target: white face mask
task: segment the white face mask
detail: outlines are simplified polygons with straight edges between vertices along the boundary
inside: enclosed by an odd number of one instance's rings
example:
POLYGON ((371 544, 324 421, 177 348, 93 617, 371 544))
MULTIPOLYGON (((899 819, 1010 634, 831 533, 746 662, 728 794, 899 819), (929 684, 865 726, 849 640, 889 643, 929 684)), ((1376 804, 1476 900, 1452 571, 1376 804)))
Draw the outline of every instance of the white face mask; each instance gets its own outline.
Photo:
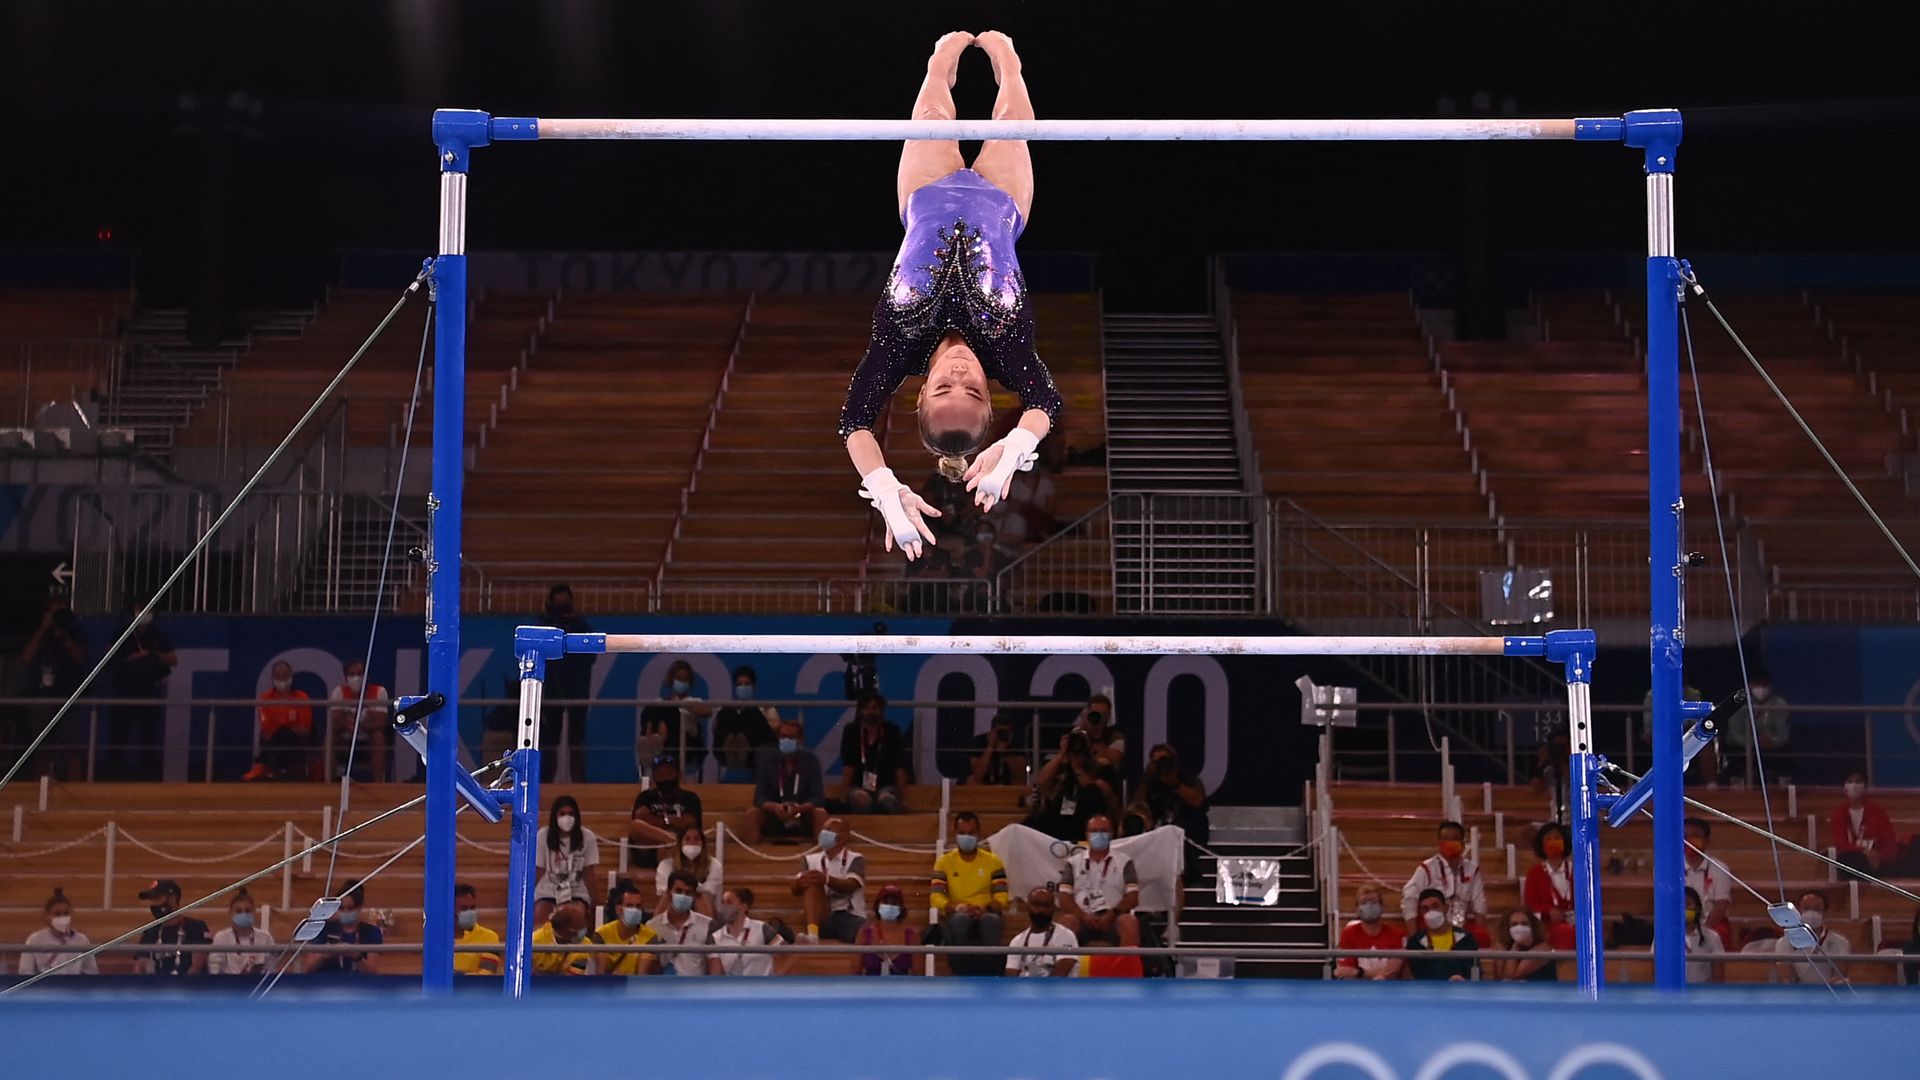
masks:
POLYGON ((683 844, 680 849, 684 858, 690 861, 698 859, 702 853, 703 849, 702 845, 683 844))
POLYGON ((1423 921, 1430 930, 1439 930, 1447 924, 1447 916, 1443 911, 1435 910, 1429 910, 1423 914, 1423 921))
POLYGON ((1770 686, 1751 687, 1748 694, 1752 700, 1759 703, 1765 703, 1771 696, 1771 690, 1770 686))
POLYGON ((1857 800, 1863 797, 1866 789, 1865 784, 1861 782, 1849 782, 1844 785, 1845 796, 1850 800, 1857 800))
POLYGON ((1520 924, 1509 927, 1510 938, 1514 945, 1519 946, 1531 945, 1533 939, 1532 926, 1525 924, 1520 924))
POLYGON ((1802 919, 1808 928, 1815 931, 1822 929, 1824 924, 1824 913, 1818 909, 1802 912, 1802 919))
POLYGON ((286 678, 275 678, 273 681, 273 686, 276 691, 284 692, 290 689, 292 684, 291 676, 286 678))
POLYGON ((362 687, 364 683, 364 675, 348 675, 345 679, 345 683, 348 689, 355 691, 359 691, 362 687))
POLYGON ((69 932, 72 924, 72 915, 52 916, 49 921, 51 928, 58 933, 64 934, 69 932))
POLYGON ((577 824, 578 819, 574 815, 568 814, 563 814, 556 817, 556 823, 559 829, 564 832, 571 832, 577 824))

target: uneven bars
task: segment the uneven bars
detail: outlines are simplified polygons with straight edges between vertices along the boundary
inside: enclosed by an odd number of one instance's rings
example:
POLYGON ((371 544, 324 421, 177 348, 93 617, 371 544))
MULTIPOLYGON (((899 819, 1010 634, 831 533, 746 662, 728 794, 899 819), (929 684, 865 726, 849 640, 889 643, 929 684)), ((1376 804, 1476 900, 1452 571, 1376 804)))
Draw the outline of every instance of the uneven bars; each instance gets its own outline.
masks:
POLYGON ((1623 130, 1622 118, 1532 119, 1498 118, 1374 119, 1129 119, 955 120, 855 119, 706 119, 684 118, 630 119, 498 117, 489 119, 492 140, 835 141, 977 140, 1076 141, 1505 141, 1566 140, 1621 141, 1623 130))
POLYGON ((1032 655, 1167 654, 1296 656, 1307 655, 1483 655, 1541 656, 1545 639, 1520 637, 1208 636, 1069 635, 995 635, 973 636, 924 635, 688 634, 567 634, 564 647, 567 653, 730 653, 795 654, 820 653, 939 655, 943 654, 1028 654, 1032 655))

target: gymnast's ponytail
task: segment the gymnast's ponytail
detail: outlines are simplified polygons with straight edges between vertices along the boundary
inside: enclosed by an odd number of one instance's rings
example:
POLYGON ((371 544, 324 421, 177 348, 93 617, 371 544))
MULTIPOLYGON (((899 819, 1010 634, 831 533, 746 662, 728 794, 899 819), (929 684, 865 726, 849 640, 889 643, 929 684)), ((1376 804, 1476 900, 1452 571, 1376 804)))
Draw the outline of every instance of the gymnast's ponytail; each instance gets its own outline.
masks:
POLYGON ((942 478, 951 483, 958 483, 963 480, 968 464, 966 457, 942 455, 938 459, 937 465, 938 471, 942 478))
POLYGON ((919 416, 919 432, 926 448, 936 456, 939 474, 949 483, 957 483, 962 480, 968 465, 967 456, 978 450, 986 435, 992 417, 989 411, 977 430, 960 428, 935 431, 928 422, 926 411, 920 411, 919 416))

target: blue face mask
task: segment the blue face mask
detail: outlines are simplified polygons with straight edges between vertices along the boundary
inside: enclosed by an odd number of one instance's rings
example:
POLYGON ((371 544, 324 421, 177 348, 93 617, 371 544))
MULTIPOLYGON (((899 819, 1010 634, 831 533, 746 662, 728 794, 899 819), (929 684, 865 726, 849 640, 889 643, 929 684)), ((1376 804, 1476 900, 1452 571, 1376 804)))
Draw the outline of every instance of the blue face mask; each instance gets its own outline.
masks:
POLYGON ((791 755, 797 752, 799 745, 799 740, 792 738, 782 738, 778 740, 778 748, 781 754, 786 755, 791 755))
POLYGON ((670 685, 674 694, 685 694, 689 692, 691 688, 690 683, 684 680, 673 680, 670 685))
POLYGON ((626 928, 633 929, 642 925, 646 920, 646 914, 643 908, 637 907, 623 907, 621 911, 621 922, 626 928))
POLYGON ((751 701, 754 697, 755 687, 751 684, 739 684, 734 687, 734 699, 741 701, 751 701))
POLYGON ((250 911, 235 913, 232 917, 232 924, 237 929, 245 930, 253 928, 255 924, 255 914, 250 911))
POLYGON ((683 914, 691 911, 694 901, 693 895, 686 893, 676 893, 671 896, 671 904, 674 911, 683 914))
POLYGON ((831 849, 837 845, 839 837, 834 830, 823 830, 819 833, 818 840, 819 847, 823 850, 831 849))
POLYGON ((1097 851, 1103 851, 1109 848, 1111 840, 1111 834, 1103 831, 1089 832, 1088 841, 1090 849, 1097 851))
POLYGON ((338 913, 337 917, 340 924, 344 927, 351 927, 358 924, 360 916, 358 910, 343 910, 338 913))
POLYGON ((470 931, 477 927, 478 919, 478 911, 469 909, 456 912, 456 922, 459 929, 463 931, 470 931))
POLYGON ((890 922, 897 921, 902 917, 903 909, 899 904, 879 904, 878 909, 879 917, 884 921, 890 922))
POLYGON ((979 843, 979 836, 972 834, 958 834, 956 838, 956 845, 961 852, 971 854, 975 852, 979 843))

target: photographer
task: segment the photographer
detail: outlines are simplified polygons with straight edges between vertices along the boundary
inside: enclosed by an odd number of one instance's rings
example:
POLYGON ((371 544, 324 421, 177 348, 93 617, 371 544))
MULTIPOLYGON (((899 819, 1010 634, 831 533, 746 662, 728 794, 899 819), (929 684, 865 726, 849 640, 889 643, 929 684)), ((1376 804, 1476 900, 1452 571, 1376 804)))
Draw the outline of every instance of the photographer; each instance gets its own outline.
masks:
MULTIPOLYGON (((20 734, 22 742, 31 737, 52 718, 58 707, 78 686, 83 677, 88 659, 88 644, 83 631, 76 625, 75 615, 62 596, 49 595, 40 624, 20 655, 27 682, 21 696, 51 699, 52 704, 30 707, 25 711, 26 727, 20 734)), ((84 713, 76 710, 63 723, 54 746, 62 748, 66 775, 75 779, 85 774, 77 746, 85 744, 84 713)), ((54 748, 50 747, 42 752, 49 755, 54 748)), ((0 740, 2 746, 12 740, 0 740)))
POLYGON ((1026 756, 1014 747, 1014 716, 1006 711, 995 715, 989 732, 975 739, 975 752, 970 761, 970 772, 966 782, 975 785, 1009 785, 1021 782, 1024 778, 1028 767, 1026 756))
POLYGON ((1072 844, 1085 836, 1087 821, 1096 816, 1113 814, 1119 803, 1120 776, 1115 768, 1096 755, 1087 732, 1075 729, 1062 737, 1059 753, 1046 763, 1035 780, 1033 798, 1034 812, 1026 822, 1030 827, 1072 844))
MULTIPOLYGON (((1164 742, 1151 749, 1141 785, 1127 812, 1124 825, 1129 836, 1167 825, 1178 826, 1193 844, 1206 845, 1210 838, 1209 801, 1203 785, 1197 777, 1180 768, 1176 750, 1164 742)), ((1200 880, 1199 850, 1189 845, 1185 849, 1185 875, 1189 881, 1200 880)))
POLYGON ((1113 717, 1113 703, 1106 694, 1094 694, 1076 719, 1071 730, 1085 733, 1093 752, 1104 763, 1117 769, 1125 758, 1126 741, 1115 725, 1113 717))

